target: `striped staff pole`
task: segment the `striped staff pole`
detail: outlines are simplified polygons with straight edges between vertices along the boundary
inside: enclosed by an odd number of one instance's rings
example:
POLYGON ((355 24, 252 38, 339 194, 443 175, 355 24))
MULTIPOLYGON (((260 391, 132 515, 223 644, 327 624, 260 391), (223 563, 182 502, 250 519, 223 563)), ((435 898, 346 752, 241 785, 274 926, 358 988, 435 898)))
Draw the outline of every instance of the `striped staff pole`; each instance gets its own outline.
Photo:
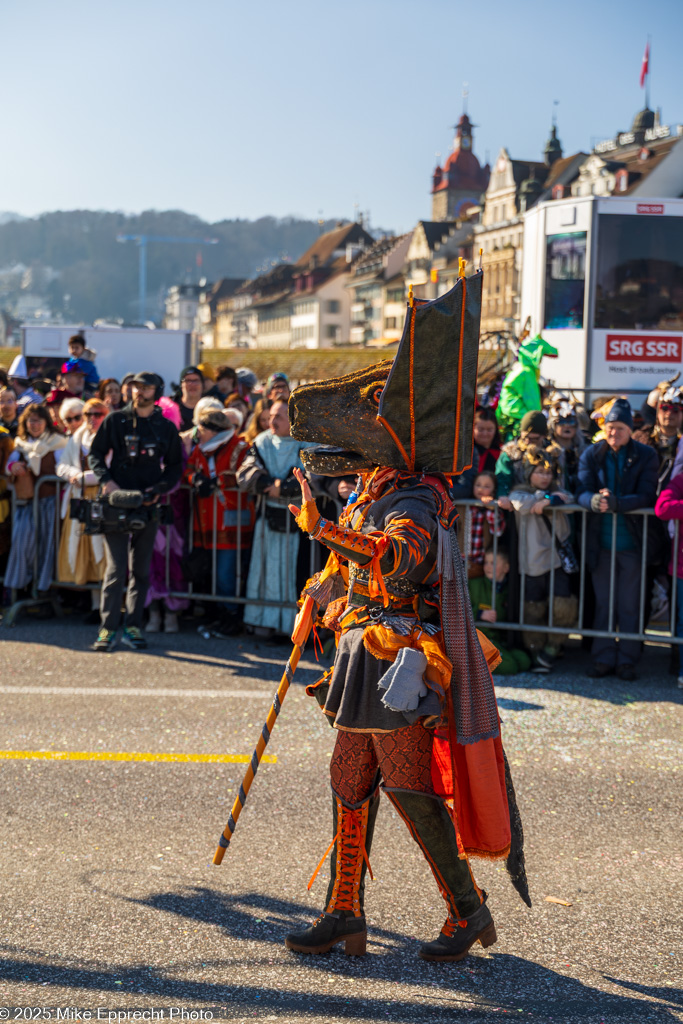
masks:
POLYGON ((269 712, 233 806, 228 821, 220 838, 213 860, 213 864, 220 865, 234 833, 239 816, 244 806, 251 786, 280 711, 313 624, 316 608, 312 597, 308 594, 297 616, 292 638, 294 646, 275 695, 269 712))

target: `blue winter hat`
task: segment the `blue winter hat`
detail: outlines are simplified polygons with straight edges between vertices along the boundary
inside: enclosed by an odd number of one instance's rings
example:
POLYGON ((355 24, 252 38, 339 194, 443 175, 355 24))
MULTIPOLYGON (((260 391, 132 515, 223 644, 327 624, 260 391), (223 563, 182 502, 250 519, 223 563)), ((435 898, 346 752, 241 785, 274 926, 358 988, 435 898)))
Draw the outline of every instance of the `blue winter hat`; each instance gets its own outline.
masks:
POLYGON ((626 424, 632 431, 634 426, 630 404, 625 398, 616 398, 611 407, 604 420, 605 424, 612 422, 620 422, 626 424))

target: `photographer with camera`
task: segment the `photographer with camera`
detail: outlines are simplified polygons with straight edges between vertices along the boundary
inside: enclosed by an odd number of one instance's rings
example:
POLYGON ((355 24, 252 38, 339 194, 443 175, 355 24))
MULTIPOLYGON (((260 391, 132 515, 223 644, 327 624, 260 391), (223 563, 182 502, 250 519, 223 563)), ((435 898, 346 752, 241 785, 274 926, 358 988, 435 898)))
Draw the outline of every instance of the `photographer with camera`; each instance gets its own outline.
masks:
POLYGON ((121 615, 121 604, 128 562, 130 569, 122 643, 134 649, 147 647, 141 628, 155 538, 159 523, 158 497, 174 488, 180 479, 182 468, 181 443, 177 429, 171 421, 165 418, 156 403, 163 390, 163 381, 156 373, 142 372, 134 377, 132 402, 121 410, 110 412, 92 442, 88 461, 110 506, 122 510, 120 529, 115 532, 105 532, 105 574, 102 589, 100 609, 102 627, 93 646, 94 650, 107 652, 113 649, 121 615), (106 464, 111 452, 111 464, 106 464))

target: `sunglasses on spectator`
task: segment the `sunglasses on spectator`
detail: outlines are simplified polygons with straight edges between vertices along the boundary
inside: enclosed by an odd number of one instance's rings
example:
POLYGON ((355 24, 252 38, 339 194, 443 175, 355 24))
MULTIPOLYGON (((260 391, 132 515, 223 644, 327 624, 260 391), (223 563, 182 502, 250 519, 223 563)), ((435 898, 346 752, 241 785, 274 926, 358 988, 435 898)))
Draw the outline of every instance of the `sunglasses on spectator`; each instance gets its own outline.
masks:
POLYGON ((79 422, 83 418, 81 414, 76 414, 78 415, 64 417, 64 423, 79 422))
POLYGON ((566 425, 577 426, 577 418, 574 416, 568 416, 566 417, 558 417, 558 424, 562 425, 566 425))
POLYGON ((661 411, 669 412, 682 411, 683 407, 678 403, 666 402, 662 402, 659 406, 661 411))
POLYGON ((104 418, 106 414, 104 411, 92 411, 85 414, 86 418, 104 418))

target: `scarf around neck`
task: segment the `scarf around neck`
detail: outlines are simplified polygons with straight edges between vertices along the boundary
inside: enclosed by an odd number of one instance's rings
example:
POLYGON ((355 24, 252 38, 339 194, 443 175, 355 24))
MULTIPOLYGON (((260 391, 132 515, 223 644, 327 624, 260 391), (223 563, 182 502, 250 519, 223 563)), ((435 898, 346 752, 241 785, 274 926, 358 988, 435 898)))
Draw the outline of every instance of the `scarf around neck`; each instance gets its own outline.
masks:
POLYGON ((37 477, 40 473, 41 463, 43 458, 51 452, 63 449, 67 442, 66 438, 56 433, 50 433, 46 430, 37 438, 15 438, 14 448, 20 452, 32 473, 37 477))
POLYGON ((220 447, 225 444, 233 437, 235 432, 233 427, 233 429, 222 431, 218 433, 211 439, 199 445, 200 451, 205 455, 209 454, 215 451, 220 447))

